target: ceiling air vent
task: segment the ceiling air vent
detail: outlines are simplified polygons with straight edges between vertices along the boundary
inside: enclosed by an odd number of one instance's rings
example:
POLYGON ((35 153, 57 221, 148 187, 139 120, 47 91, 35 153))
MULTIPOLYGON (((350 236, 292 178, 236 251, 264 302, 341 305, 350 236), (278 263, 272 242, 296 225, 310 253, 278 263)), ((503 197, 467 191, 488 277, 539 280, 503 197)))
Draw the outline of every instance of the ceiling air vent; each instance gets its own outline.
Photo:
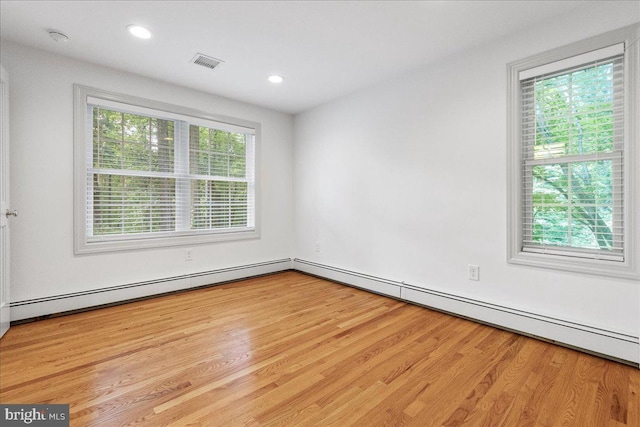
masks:
POLYGON ((192 63, 211 69, 215 69, 219 65, 224 62, 224 61, 211 57, 205 55, 198 52, 191 61, 192 63))

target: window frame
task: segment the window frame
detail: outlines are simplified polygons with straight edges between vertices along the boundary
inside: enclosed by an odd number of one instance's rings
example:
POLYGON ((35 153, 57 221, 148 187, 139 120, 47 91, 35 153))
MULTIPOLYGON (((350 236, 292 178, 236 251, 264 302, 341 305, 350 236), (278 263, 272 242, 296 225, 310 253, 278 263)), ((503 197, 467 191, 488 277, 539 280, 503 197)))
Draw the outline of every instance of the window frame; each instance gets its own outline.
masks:
POLYGON ((640 97, 640 43, 637 42, 640 37, 640 24, 635 24, 507 64, 507 259, 508 263, 621 278, 639 278, 638 254, 634 251, 638 246, 635 213, 640 212, 638 204, 639 198, 635 195, 640 187, 638 181, 639 175, 635 170, 640 164, 638 144, 640 133, 640 121, 637 117, 640 97), (522 164, 523 144, 521 130, 521 82, 519 76, 521 72, 571 58, 620 43, 624 43, 624 125, 623 167, 624 229, 623 233, 624 245, 622 262, 605 258, 599 259, 586 258, 570 255, 570 250, 564 251, 560 250, 544 253, 523 250, 523 237, 525 233, 523 225, 523 169, 522 164))
POLYGON ((213 114, 190 108, 123 94, 116 93, 74 83, 74 254, 79 255, 84 254, 190 245, 260 238, 260 131, 261 127, 260 123, 231 117, 213 114), (222 126, 246 128, 254 134, 253 143, 253 220, 254 226, 240 229, 199 229, 193 230, 125 235, 118 235, 101 238, 90 237, 88 233, 87 212, 88 189, 87 176, 91 156, 87 155, 88 150, 93 148, 93 137, 89 122, 90 105, 95 104, 96 99, 104 102, 105 109, 116 104, 128 104, 135 110, 147 110, 163 115, 166 119, 189 118, 192 124, 199 125, 214 122, 222 126))

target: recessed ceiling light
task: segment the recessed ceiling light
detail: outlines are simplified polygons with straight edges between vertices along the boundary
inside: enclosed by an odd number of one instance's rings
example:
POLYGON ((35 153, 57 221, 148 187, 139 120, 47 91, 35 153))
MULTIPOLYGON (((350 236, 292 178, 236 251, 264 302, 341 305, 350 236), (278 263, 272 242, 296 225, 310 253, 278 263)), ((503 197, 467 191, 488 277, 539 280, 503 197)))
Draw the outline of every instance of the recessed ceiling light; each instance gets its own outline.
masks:
POLYGON ((281 76, 277 75, 272 75, 268 77, 268 80, 273 83, 282 83, 284 80, 285 79, 281 76))
POLYGON ((139 38, 145 39, 149 39, 151 36, 151 32, 147 29, 141 26, 135 25, 129 25, 128 27, 127 25, 127 30, 133 35, 139 38))

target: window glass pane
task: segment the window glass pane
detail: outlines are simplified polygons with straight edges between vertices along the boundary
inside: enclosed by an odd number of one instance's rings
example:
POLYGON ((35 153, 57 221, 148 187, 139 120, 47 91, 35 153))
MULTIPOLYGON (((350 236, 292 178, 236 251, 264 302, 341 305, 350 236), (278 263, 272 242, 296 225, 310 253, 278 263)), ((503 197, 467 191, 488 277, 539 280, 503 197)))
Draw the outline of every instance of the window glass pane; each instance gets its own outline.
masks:
POLYGON ((190 125, 190 173, 195 174, 222 177, 244 178, 246 174, 246 134, 190 125))
POLYGON ((191 180, 191 200, 192 212, 191 229, 212 229, 242 227, 246 227, 248 207, 247 196, 247 182, 214 181, 204 180, 191 180))
POLYGON ((533 166, 532 170, 533 180, 533 200, 534 204, 564 204, 568 203, 567 195, 568 185, 567 164, 552 164, 550 165, 533 166))
POLYGON ((232 182, 230 185, 230 227, 247 227, 247 183, 243 182, 232 182))
POLYGON ((572 247, 591 249, 612 249, 613 245, 611 228, 612 226, 612 208, 609 206, 593 206, 580 209, 575 209, 572 213, 572 247))
POLYGON ((605 161, 581 162, 571 164, 571 176, 573 201, 576 203, 589 204, 613 204, 612 161, 607 160, 605 161))
POLYGON ((93 150, 94 159, 93 164, 95 168, 145 171, 172 172, 174 168, 174 121, 155 119, 143 116, 119 112, 96 107, 92 110, 94 115, 93 150))
POLYGON ((149 159, 149 154, 148 145, 134 142, 124 142, 122 145, 122 169, 129 170, 135 170, 146 171, 150 170, 149 159))
POLYGON ((555 206, 539 205, 533 207, 533 241, 539 244, 557 246, 565 246, 569 245, 569 236, 568 229, 569 225, 568 214, 569 210, 568 206, 555 206))
POLYGON ((229 150, 228 145, 229 147, 229 132, 221 130, 215 129, 210 129, 210 136, 212 137, 211 146, 211 150, 220 153, 227 153, 229 150))
POLYGON ((103 139, 102 141, 97 141, 94 145, 94 167, 98 168, 113 169, 121 169, 122 151, 122 144, 118 141, 112 141, 103 139))
POLYGON ((175 179, 124 176, 105 174, 94 174, 93 206, 93 235, 126 234, 172 231, 175 227, 175 215, 174 211, 175 197, 175 179))
POLYGON ((611 152, 613 148, 613 108, 614 94, 613 63, 608 63, 537 81, 535 85, 535 106, 536 124, 534 154, 534 159, 554 158, 566 155, 585 154, 600 152, 611 152))
POLYGON ((174 172, 174 122, 160 119, 152 119, 151 148, 151 170, 161 172, 174 172))
POLYGON ((612 220, 613 216, 612 171, 612 160, 602 161, 582 162, 532 166, 533 186, 532 200, 533 216, 533 242, 546 245, 568 246, 573 248, 610 250, 613 246, 612 220))
POLYGON ((93 166, 97 168, 108 168, 119 169, 121 166, 120 162, 122 155, 121 151, 122 131, 122 114, 118 112, 97 108, 93 108, 93 166))
POLYGON ((123 177, 119 176, 105 175, 101 175, 95 174, 93 185, 93 235, 121 234, 123 229, 123 217, 121 212, 121 208, 123 177))
POLYGON ((229 168, 230 176, 235 177, 244 177, 246 174, 246 135, 237 133, 229 133, 229 168))
POLYGON ((218 176, 229 177, 229 172, 228 168, 229 166, 229 157, 227 153, 213 152, 210 158, 210 175, 214 176, 218 176))

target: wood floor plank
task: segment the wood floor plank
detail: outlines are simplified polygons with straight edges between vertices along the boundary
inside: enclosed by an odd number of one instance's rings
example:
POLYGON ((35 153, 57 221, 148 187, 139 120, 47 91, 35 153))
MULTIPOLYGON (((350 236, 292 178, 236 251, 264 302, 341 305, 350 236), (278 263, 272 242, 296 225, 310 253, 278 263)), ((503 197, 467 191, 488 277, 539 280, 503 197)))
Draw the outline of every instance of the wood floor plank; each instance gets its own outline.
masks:
POLYGON ((572 371, 571 376, 564 381, 564 388, 558 397, 557 406, 553 414, 555 418, 554 424, 568 426, 572 425, 579 426, 586 421, 580 421, 579 416, 586 410, 585 406, 586 402, 595 397, 596 388, 591 387, 587 379, 589 375, 589 367, 588 358, 581 354, 576 353, 577 360, 572 371))
POLYGON ((471 410, 461 425, 499 425, 501 420, 506 416, 515 399, 517 393, 523 386, 539 355, 539 348, 533 340, 524 340, 522 346, 502 375, 499 375, 495 383, 479 401, 477 405, 471 410))
POLYGON ((636 425, 640 425, 640 377, 633 375, 629 375, 629 390, 628 388, 629 403, 627 415, 627 425, 630 426, 636 425))
POLYGON ((571 398, 573 380, 579 381, 576 371, 579 356, 577 352, 570 350, 566 350, 561 363, 564 369, 560 368, 555 378, 553 383, 548 390, 548 396, 553 396, 553 399, 545 398, 541 405, 536 418, 536 423, 540 425, 561 425, 573 417, 573 414, 565 411, 563 407, 571 404, 565 401, 571 398), (567 419, 562 419, 563 416, 567 416, 567 419))
POLYGON ((287 272, 12 327, 0 341, 0 403, 69 403, 72 426, 157 426, 161 425, 244 426, 368 426, 391 425, 424 426, 595 426, 636 427, 640 425, 640 370, 627 366, 303 274, 287 272))

